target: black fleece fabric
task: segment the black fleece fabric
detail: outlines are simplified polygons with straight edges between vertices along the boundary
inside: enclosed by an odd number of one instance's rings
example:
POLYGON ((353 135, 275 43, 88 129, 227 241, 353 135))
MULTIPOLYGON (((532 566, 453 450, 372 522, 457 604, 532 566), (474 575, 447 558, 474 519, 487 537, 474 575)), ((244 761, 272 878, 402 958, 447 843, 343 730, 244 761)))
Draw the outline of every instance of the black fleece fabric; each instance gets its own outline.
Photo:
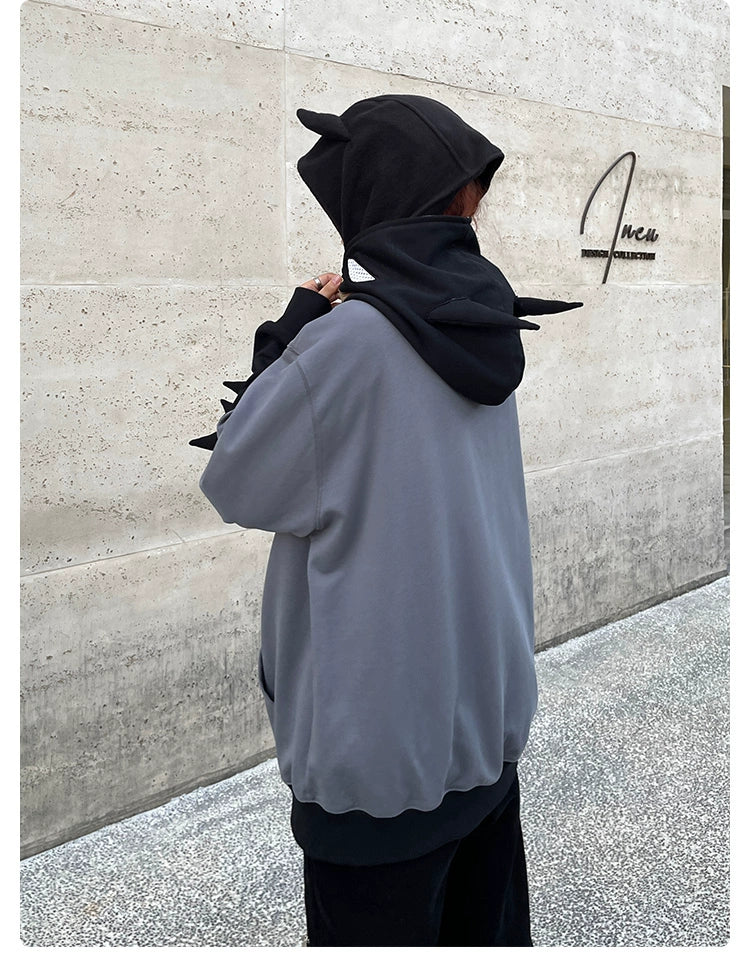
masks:
MULTIPOLYGON (((499 268, 482 255, 470 218, 443 215, 460 188, 475 178, 487 191, 505 153, 443 103, 425 96, 405 94, 371 96, 353 104, 340 115, 297 109, 298 120, 321 137, 296 163, 299 174, 332 222, 344 242, 341 291, 378 307, 443 380, 473 402, 501 405, 521 382, 526 364, 520 331, 541 328, 523 317, 558 313, 581 307, 583 303, 518 296, 499 268)), ((222 401, 222 407, 230 410, 265 364, 261 359, 249 380, 224 382, 238 396, 233 404, 222 401)), ((256 336, 256 353, 271 338, 274 351, 272 323, 263 323, 256 336)), ((191 440, 189 444, 213 450, 216 433, 191 440)), ((301 288, 311 296, 303 298, 315 319, 314 292, 301 288)), ((275 334, 281 342, 288 334, 281 319, 275 334)))
POLYGON ((498 782, 490 785, 481 785, 466 791, 448 791, 438 807, 429 811, 410 809, 392 818, 377 818, 359 810, 333 815, 317 803, 299 802, 292 790, 291 830, 299 847, 310 857, 337 864, 356 866, 385 864, 417 858, 448 843, 466 836, 502 801, 513 784, 517 768, 517 762, 506 761, 498 782))
MULTIPOLYGON (((255 333, 252 362, 252 374, 245 380, 226 380, 223 384, 235 394, 235 399, 232 403, 221 398, 221 404, 224 411, 229 412, 236 406, 246 389, 265 369, 279 358, 288 344, 294 339, 304 325, 331 310, 330 301, 317 292, 299 285, 294 291, 285 312, 277 321, 267 320, 258 327, 255 333)), ((215 431, 207 435, 191 440, 190 445, 212 450, 218 438, 215 431)))
POLYGON ((410 93, 371 96, 353 104, 340 115, 297 109, 298 120, 321 137, 297 163, 299 174, 334 224, 345 245, 342 291, 371 304, 384 313, 424 359, 455 391, 480 404, 500 405, 521 382, 525 363, 520 330, 540 328, 521 317, 561 312, 580 307, 582 303, 518 297, 500 269, 482 255, 469 217, 443 216, 459 189, 475 178, 487 192, 505 153, 442 102, 410 93))
POLYGON ((302 124, 322 137, 297 163, 298 172, 348 246, 360 232, 391 220, 443 214, 460 188, 476 177, 486 192, 505 154, 446 105, 432 98, 409 94, 388 94, 368 97, 351 105, 340 116, 299 108, 296 114, 302 124))

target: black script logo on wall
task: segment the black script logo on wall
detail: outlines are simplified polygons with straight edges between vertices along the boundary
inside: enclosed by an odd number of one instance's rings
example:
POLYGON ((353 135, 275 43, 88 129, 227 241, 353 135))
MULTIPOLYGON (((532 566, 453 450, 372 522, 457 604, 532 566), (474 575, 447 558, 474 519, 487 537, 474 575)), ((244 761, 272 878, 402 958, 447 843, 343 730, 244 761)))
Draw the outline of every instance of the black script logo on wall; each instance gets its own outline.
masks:
POLYGON ((636 161, 636 154, 632 150, 621 155, 612 163, 599 180, 590 195, 583 211, 579 233, 583 234, 588 210, 600 186, 621 160, 631 156, 630 168, 610 249, 590 249, 582 248, 581 257, 606 257, 607 261, 602 282, 606 283, 609 271, 613 258, 655 260, 655 251, 643 251, 615 250, 619 234, 623 238, 647 242, 655 242, 659 236, 654 228, 634 227, 628 223, 621 227, 623 215, 631 183, 636 161))

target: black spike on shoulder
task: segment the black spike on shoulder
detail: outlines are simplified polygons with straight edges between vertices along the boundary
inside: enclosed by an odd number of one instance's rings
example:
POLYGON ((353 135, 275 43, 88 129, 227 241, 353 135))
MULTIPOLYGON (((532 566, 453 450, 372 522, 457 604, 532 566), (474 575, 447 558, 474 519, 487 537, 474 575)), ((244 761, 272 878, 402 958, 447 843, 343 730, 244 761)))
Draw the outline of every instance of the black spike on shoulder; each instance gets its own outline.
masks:
POLYGON ((203 448, 209 450, 213 450, 218 440, 218 436, 216 432, 212 432, 211 434, 190 440, 189 445, 203 448))
POLYGON ((429 322, 441 322, 449 324, 498 326, 519 329, 537 330, 541 327, 537 323, 523 321, 516 316, 492 307, 487 306, 464 297, 460 297, 449 300, 428 313, 426 317, 429 322))
POLYGON ((224 381, 223 385, 227 387, 231 390, 237 394, 242 394, 246 389, 248 385, 248 381, 224 381))
POLYGON ((514 315, 518 316, 555 314, 575 309, 583 306, 583 302, 569 302, 557 300, 550 300, 531 297, 516 297, 514 305, 514 315))
POLYGON ((225 412, 232 410, 237 403, 232 403, 222 398, 220 401, 223 408, 225 412))

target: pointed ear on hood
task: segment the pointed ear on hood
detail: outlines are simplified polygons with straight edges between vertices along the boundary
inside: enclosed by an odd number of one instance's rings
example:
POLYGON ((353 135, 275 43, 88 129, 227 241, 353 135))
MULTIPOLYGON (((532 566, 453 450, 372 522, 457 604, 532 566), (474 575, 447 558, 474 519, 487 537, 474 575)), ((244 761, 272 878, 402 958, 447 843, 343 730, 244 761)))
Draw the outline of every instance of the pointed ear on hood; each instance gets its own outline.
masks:
POLYGON ((460 188, 477 176, 486 190, 503 157, 503 152, 446 105, 430 97, 401 93, 367 96, 337 114, 296 108, 297 121, 321 136, 297 162, 297 173, 335 226, 346 247, 355 236, 381 222, 433 215, 442 216, 460 188))
POLYGON ((322 136, 343 141, 349 141, 351 137, 342 119, 333 113, 322 113, 309 110, 300 107, 296 112, 297 117, 304 126, 322 136))

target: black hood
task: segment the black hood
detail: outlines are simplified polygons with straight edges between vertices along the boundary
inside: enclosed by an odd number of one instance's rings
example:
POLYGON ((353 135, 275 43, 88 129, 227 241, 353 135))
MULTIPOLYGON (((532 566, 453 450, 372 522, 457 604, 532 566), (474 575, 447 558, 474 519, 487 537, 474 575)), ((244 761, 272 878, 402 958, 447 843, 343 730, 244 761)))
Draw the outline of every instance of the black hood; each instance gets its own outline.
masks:
POLYGON ((345 243, 342 291, 381 310, 424 359, 453 389, 478 403, 500 405, 520 383, 525 365, 519 329, 539 329, 537 324, 523 321, 519 316, 555 313, 579 307, 584 303, 519 298, 498 267, 482 256, 470 218, 443 215, 460 188, 476 178, 486 192, 505 154, 444 104, 424 96, 400 94, 369 97, 348 107, 340 116, 298 108, 297 117, 306 127, 322 136, 296 164, 300 175, 331 220, 345 243))

